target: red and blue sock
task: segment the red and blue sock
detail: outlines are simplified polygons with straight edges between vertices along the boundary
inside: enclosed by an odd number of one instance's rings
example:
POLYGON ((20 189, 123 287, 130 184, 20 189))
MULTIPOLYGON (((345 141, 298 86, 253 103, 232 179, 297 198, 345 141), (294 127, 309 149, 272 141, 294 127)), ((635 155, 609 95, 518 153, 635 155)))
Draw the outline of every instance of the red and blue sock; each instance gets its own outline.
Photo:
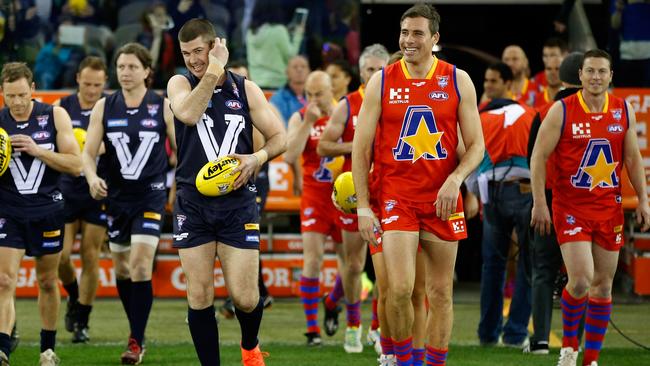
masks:
POLYGON ((587 312, 585 324, 585 350, 583 362, 583 365, 590 365, 594 361, 598 360, 600 352, 607 329, 612 309, 612 303, 611 298, 603 299, 593 298, 589 298, 587 308, 587 312))
POLYGON ((325 305, 328 310, 332 310, 335 309, 338 303, 343 296, 344 292, 342 284, 342 280, 340 274, 337 274, 335 284, 331 292, 327 296, 325 301, 325 305))
POLYGON ((412 352, 413 349, 412 344, 412 337, 407 338, 407 339, 400 341, 393 339, 393 343, 395 354, 397 361, 397 366, 412 366, 412 359, 413 361, 412 352))
POLYGON ((372 305, 372 313, 371 330, 375 330, 379 328, 380 325, 379 322, 377 311, 377 304, 378 300, 375 298, 373 298, 372 305))
POLYGON ((392 338, 386 337, 385 337, 380 334, 380 343, 382 350, 382 354, 387 355, 394 355, 394 348, 392 338))
POLYGON ((425 349, 423 348, 413 348, 412 353, 412 366, 423 366, 424 364, 425 349))
POLYGON ((579 348, 578 335, 578 329, 580 321, 584 314, 586 308, 587 300, 586 296, 579 299, 574 298, 565 288, 562 293, 561 302, 563 329, 562 347, 572 347, 576 352, 579 348))
POLYGON ((443 366, 446 364, 446 360, 448 352, 448 349, 437 349, 427 345, 426 348, 426 366, 443 366))
POLYGON ((360 301, 357 302, 352 304, 346 304, 347 318, 347 326, 350 327, 359 327, 361 322, 361 320, 360 301))
POLYGON ((320 334, 320 328, 318 325, 318 307, 320 298, 319 295, 319 278, 308 278, 301 275, 300 282, 300 294, 303 305, 303 307, 307 322, 307 333, 316 333, 320 334))

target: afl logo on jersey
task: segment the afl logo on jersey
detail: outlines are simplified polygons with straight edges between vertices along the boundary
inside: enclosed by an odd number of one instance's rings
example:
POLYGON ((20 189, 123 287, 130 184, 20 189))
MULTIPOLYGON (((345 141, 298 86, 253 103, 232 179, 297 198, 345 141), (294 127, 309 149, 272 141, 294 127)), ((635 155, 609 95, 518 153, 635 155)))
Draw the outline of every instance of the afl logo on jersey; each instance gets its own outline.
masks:
POLYGON ((46 140, 51 136, 49 132, 45 131, 39 131, 32 134, 32 136, 33 140, 37 141, 41 141, 46 140))
POLYGON ((226 107, 227 107, 233 110, 240 110, 242 107, 242 103, 237 100, 227 100, 225 103, 226 107))
POLYGON ((153 128, 157 127, 158 123, 156 120, 150 119, 144 119, 143 121, 142 119, 140 123, 143 127, 148 128, 153 128))
POLYGON ((447 93, 442 91, 434 91, 430 93, 429 94, 429 98, 435 101, 443 101, 448 100, 449 97, 447 93))
POLYGON ((623 127, 621 124, 615 123, 617 124, 610 124, 607 128, 608 132, 615 134, 622 133, 623 131, 623 127))

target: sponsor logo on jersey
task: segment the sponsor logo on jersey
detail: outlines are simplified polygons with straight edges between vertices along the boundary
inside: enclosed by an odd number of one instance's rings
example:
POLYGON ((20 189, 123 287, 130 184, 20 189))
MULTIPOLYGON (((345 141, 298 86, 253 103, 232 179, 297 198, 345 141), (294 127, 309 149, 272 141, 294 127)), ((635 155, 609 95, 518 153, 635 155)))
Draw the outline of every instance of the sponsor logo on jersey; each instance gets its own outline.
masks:
POLYGON ((600 121, 603 117, 603 115, 593 115, 592 114, 591 119, 595 121, 600 121))
POLYGON ((613 230, 614 233, 619 233, 623 231, 623 225, 618 225, 614 227, 613 230))
POLYGON ((80 127, 82 125, 80 120, 73 120, 71 121, 73 126, 76 127, 80 127))
POLYGON ((43 232, 43 237, 46 238, 50 238, 57 237, 61 235, 61 230, 55 230, 53 231, 47 231, 43 232))
POLYGON ((166 189, 165 186, 164 182, 153 182, 155 183, 151 183, 150 186, 153 191, 161 191, 166 189))
POLYGON ((582 227, 576 227, 576 228, 565 230, 563 233, 566 235, 573 236, 581 232, 582 231, 582 227))
POLYGON ((389 91, 389 104, 408 104, 409 102, 409 88, 390 88, 389 91))
POLYGON ((613 118, 617 120, 618 121, 620 121, 622 117, 622 109, 618 108, 620 109, 612 109, 611 111, 613 118))
POLYGON ((81 115, 87 117, 91 115, 92 109, 88 109, 90 110, 84 110, 80 112, 81 115))
POLYGON ((247 230, 259 230, 259 224, 255 223, 248 223, 244 225, 246 231, 247 230))
POLYGON ((63 200, 63 196, 61 192, 56 192, 51 195, 53 202, 58 202, 63 200))
POLYGON ((177 222, 178 230, 182 230, 181 229, 183 225, 186 220, 186 216, 181 214, 177 214, 176 217, 177 222))
POLYGON ((388 212, 392 211, 395 206, 397 205, 397 201, 393 200, 386 200, 385 203, 385 211, 388 212))
POLYGON ((464 221, 454 221, 456 222, 451 222, 453 232, 456 234, 460 233, 465 232, 465 226, 464 221))
POLYGON ((109 238, 117 238, 115 237, 119 236, 120 232, 119 230, 115 230, 113 231, 109 231, 108 234, 109 238))
POLYGON ((586 123, 572 123, 572 134, 574 139, 578 139, 589 138, 591 137, 590 123, 588 122, 584 122, 586 123))
POLYGON ((387 218, 381 220, 382 223, 387 225, 398 220, 399 219, 399 215, 394 215, 387 218))
POLYGON ((34 132, 31 136, 33 140, 38 141, 43 141, 49 139, 51 135, 48 131, 36 131, 38 132, 34 132))
POLYGON ((349 218, 347 218, 343 216, 339 216, 339 220, 345 225, 349 225, 353 224, 354 220, 355 219, 349 218))
POLYGON ((259 242, 259 235, 247 235, 245 238, 246 241, 249 242, 259 242))
POLYGON ((38 115, 40 116, 36 116, 37 122, 38 120, 38 124, 41 128, 45 128, 45 126, 47 126, 49 118, 49 115, 38 115))
POLYGON ((29 123, 23 123, 25 124, 20 124, 16 125, 18 129, 26 129, 24 128, 28 127, 29 123))
POLYGON ((156 212, 144 212, 143 215, 144 218, 148 219, 161 220, 162 217, 161 214, 160 214, 156 212))
POLYGON ((622 125, 617 123, 615 124, 611 124, 607 127, 607 131, 614 134, 622 133, 623 131, 624 130, 622 125))
POLYGON ((157 127, 158 123, 156 120, 150 119, 143 119, 145 120, 141 120, 140 125, 146 128, 153 128, 157 127))
POLYGON ((464 219, 464 212, 458 212, 451 214, 448 219, 450 221, 458 220, 463 219, 464 219))
POLYGON ((159 108, 159 104, 147 104, 147 106, 148 114, 152 117, 154 117, 156 115, 157 115, 159 108))
POLYGON ((314 208, 310 207, 306 207, 308 208, 305 208, 303 212, 305 216, 311 216, 313 214, 314 210, 314 208))
POLYGON ((226 107, 230 108, 232 110, 240 110, 242 107, 242 103, 237 100, 227 100, 225 103, 226 107))
POLYGON ((422 81, 418 82, 412 82, 412 85, 418 87, 420 87, 426 84, 426 82, 425 81, 422 81))
POLYGON ((58 241, 51 241, 43 242, 42 245, 43 248, 52 248, 60 246, 60 240, 56 240, 58 241))
POLYGON ((0 233, 0 239, 4 239, 8 236, 7 235, 6 233, 0 233))
POLYGON ((622 233, 618 233, 616 236, 615 241, 616 244, 620 244, 622 242, 623 236, 622 238, 622 233))
POLYGON ((233 82, 232 84, 233 92, 237 98, 240 98, 239 92, 236 83, 233 82))
POLYGON ((444 101, 449 99, 449 97, 447 93, 443 91, 432 91, 429 95, 428 94, 429 98, 435 101, 444 101))
POLYGON ((128 120, 126 119, 109 119, 107 122, 107 126, 108 128, 115 127, 127 127, 128 125, 128 120))
POLYGON ((130 115, 134 115, 138 113, 139 111, 139 109, 128 109, 127 108, 126 113, 130 115))
POLYGON ((449 76, 447 75, 443 76, 436 76, 437 82, 439 87, 444 89, 448 84, 449 76))
POLYGON ((182 234, 173 235, 173 237, 176 241, 180 241, 186 239, 189 235, 189 233, 180 233, 182 234))
POLYGON ((615 198, 615 202, 619 204, 623 203, 622 202, 622 196, 620 195, 616 195, 615 198))
POLYGON ((315 224, 317 220, 314 218, 306 220, 301 223, 302 226, 308 227, 315 224))
POLYGON ((566 215, 566 223, 570 225, 574 225, 576 222, 575 217, 574 217, 571 215, 566 215))
POLYGON ((160 225, 156 223, 148 222, 144 222, 142 225, 143 228, 148 229, 156 230, 160 230, 160 225))

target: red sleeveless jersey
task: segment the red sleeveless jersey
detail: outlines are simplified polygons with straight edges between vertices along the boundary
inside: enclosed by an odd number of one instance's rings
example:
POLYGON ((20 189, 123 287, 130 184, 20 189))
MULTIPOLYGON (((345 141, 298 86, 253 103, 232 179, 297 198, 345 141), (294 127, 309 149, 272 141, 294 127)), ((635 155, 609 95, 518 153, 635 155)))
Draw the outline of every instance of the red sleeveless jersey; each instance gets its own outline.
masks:
POLYGON ((514 157, 526 157, 528 154, 528 140, 532 123, 536 113, 534 109, 526 105, 519 103, 514 103, 498 108, 480 113, 480 116, 484 138, 486 152, 493 164, 505 161, 514 157))
POLYGON ((578 210, 592 220, 608 220, 621 212, 621 171, 623 164, 623 150, 625 134, 628 128, 628 112, 624 99, 607 94, 603 110, 599 112, 590 112, 583 99, 581 90, 579 92, 562 100, 564 115, 561 136, 555 151, 557 179, 553 188, 553 208, 578 210))
POLYGON ((382 82, 381 113, 378 123, 380 133, 376 136, 375 153, 375 164, 379 163, 381 171, 380 184, 381 196, 388 195, 392 197, 414 202, 434 202, 440 187, 457 166, 456 148, 458 144, 457 125, 458 118, 457 114, 460 97, 456 81, 456 70, 455 66, 435 58, 431 69, 424 79, 415 79, 411 77, 403 60, 390 65, 382 70, 382 82))
POLYGON ((533 80, 526 79, 526 80, 521 90, 516 92, 513 99, 520 103, 532 106, 534 102, 535 94, 539 88, 533 80))
MULTIPOLYGON (((554 161, 556 153, 552 152, 548 158, 546 164, 546 176, 545 189, 552 189, 556 178, 555 165, 554 161)), ((540 117, 540 123, 543 122, 547 115, 554 102, 550 102, 545 105, 538 110, 540 117)))
MULTIPOLYGON (((348 108, 348 116, 346 122, 344 131, 341 137, 342 142, 352 142, 353 140, 358 116, 363 100, 365 93, 363 84, 358 90, 345 96, 344 98, 348 108)), ((344 172, 351 171, 352 163, 352 159, 351 154, 345 154, 345 160, 342 171, 344 172)))
MULTIPOLYGON (((336 175, 340 172, 340 166, 335 166, 341 162, 342 158, 334 158, 322 157, 317 154, 317 147, 323 132, 326 126, 330 116, 325 116, 320 118, 314 123, 302 154, 302 162, 303 188, 326 189, 327 194, 331 193, 332 184, 336 175)), ((303 107, 299 112, 302 118, 302 123, 304 123, 304 115, 307 107, 303 107)))
POLYGON ((547 87, 543 87, 541 90, 536 92, 534 96, 534 102, 532 106, 533 108, 539 112, 543 110, 549 103, 553 102, 552 98, 550 98, 547 87))

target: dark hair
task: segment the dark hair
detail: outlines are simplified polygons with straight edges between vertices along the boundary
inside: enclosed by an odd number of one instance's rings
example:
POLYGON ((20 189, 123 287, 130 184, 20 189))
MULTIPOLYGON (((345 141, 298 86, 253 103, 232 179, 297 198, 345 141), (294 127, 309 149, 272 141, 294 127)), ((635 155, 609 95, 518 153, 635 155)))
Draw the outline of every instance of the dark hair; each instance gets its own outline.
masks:
POLYGON ((205 19, 194 18, 188 21, 183 25, 179 31, 178 36, 178 40, 181 42, 189 42, 200 36, 206 42, 212 42, 216 37, 216 32, 212 23, 205 19))
POLYGON ((117 60, 121 54, 132 54, 136 56, 142 64, 145 69, 147 68, 152 69, 152 58, 149 51, 145 47, 138 43, 130 42, 119 48, 115 55, 115 61, 117 64, 117 60))
POLYGON ((400 20, 400 24, 407 18, 414 18, 421 17, 425 18, 429 20, 429 28, 432 35, 438 32, 441 19, 440 15, 437 11, 432 5, 420 3, 413 6, 404 12, 400 20))
POLYGON ((336 66, 352 80, 355 76, 355 73, 353 69, 349 63, 345 60, 341 59, 338 59, 331 61, 327 66, 333 65, 336 66))
POLYGON ((581 65, 580 70, 584 65, 584 63, 586 59, 591 58, 603 58, 607 59, 609 63, 610 69, 611 71, 612 65, 612 58, 609 53, 603 50, 599 49, 591 49, 593 50, 586 51, 584 54, 581 65))
POLYGON ((82 60, 78 67, 77 73, 81 73, 83 69, 88 68, 97 71, 102 71, 106 74, 108 73, 107 68, 102 58, 95 56, 88 56, 82 60))
POLYGON ((501 78, 504 82, 512 81, 514 78, 512 71, 508 65, 502 62, 497 62, 492 64, 486 69, 495 71, 499 73, 501 78))
POLYGON ((543 47, 548 48, 556 48, 556 47, 560 49, 562 53, 565 53, 569 51, 568 45, 567 42, 560 38, 556 37, 552 37, 547 39, 544 43, 543 47))
POLYGON ((256 1, 255 4, 251 20, 249 27, 252 32, 256 33, 257 29, 264 24, 285 24, 284 9, 281 2, 277 0, 264 0, 262 1, 256 1))
POLYGON ((33 76, 32 72, 26 64, 22 62, 9 62, 4 65, 0 74, 0 84, 4 84, 4 82, 14 82, 22 78, 25 78, 30 86, 31 86, 33 80, 33 76))

